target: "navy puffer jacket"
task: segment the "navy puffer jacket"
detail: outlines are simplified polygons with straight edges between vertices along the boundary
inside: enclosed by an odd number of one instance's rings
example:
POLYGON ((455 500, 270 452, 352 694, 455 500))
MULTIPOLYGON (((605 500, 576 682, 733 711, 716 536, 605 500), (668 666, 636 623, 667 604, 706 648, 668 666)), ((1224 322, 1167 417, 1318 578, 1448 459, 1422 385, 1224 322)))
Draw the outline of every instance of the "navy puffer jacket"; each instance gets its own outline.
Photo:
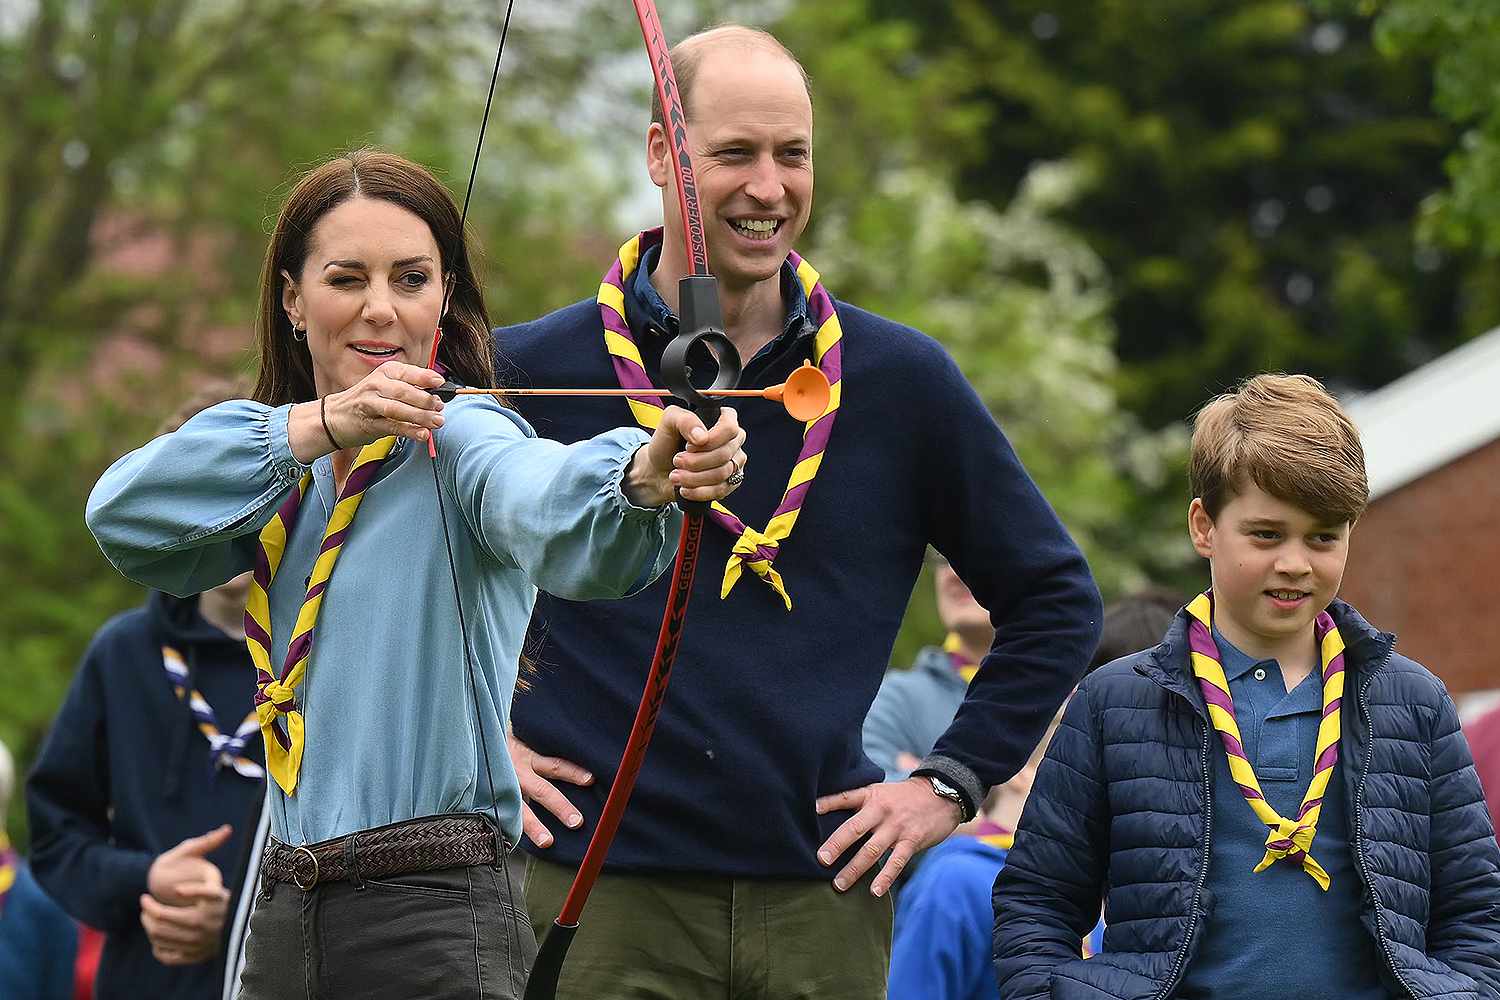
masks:
MULTIPOLYGON (((1187 615, 1181 612, 1160 645, 1106 665, 1086 679, 1075 696, 1038 772, 1012 850, 995 886, 995 961, 1004 1000, 1027 998, 1143 1000, 1170 997, 1196 951, 1195 930, 1202 924, 1213 793, 1210 752, 1220 752, 1187 657, 1187 615), (1096 922, 1101 896, 1106 900, 1104 952, 1086 961, 1078 958, 1080 939, 1096 922)), ((1394 636, 1376 630, 1348 605, 1336 601, 1329 609, 1347 643, 1341 767, 1353 833, 1354 862, 1363 882, 1362 922, 1385 956, 1383 975, 1393 996, 1500 999, 1500 852, 1456 711, 1442 684, 1419 664, 1394 652, 1394 636)))

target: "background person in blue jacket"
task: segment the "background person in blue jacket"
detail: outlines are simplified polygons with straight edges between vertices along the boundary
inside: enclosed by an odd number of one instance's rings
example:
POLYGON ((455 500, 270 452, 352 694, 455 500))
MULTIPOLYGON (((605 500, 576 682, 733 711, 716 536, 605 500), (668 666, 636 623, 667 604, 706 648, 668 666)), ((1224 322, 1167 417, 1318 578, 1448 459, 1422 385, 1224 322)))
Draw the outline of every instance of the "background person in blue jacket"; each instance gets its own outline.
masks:
MULTIPOLYGON (((898 888, 888 995, 927 1000, 992 1000, 999 995, 991 956, 993 924, 992 888, 1013 841, 1013 833, 1044 753, 1056 726, 1056 720, 1019 773, 990 792, 980 817, 919 857, 909 868, 905 885, 898 888)), ((962 630, 989 619, 963 584, 944 561, 936 570, 939 617, 951 631, 943 648, 927 647, 909 671, 889 671, 865 722, 865 751, 878 763, 894 762, 897 768, 916 766, 905 759, 926 753, 953 717, 973 668, 963 660, 962 630)), ((1182 603, 1164 589, 1148 588, 1111 603, 1105 610, 1100 645, 1090 669, 1156 641, 1182 603)), ((1103 922, 1096 925, 1084 942, 1083 956, 1095 955, 1102 946, 1103 922)), ((900 780, 906 774, 888 769, 888 780, 900 780)))
POLYGON ((883 770, 888 781, 902 780, 909 776, 950 726, 982 659, 993 645, 995 632, 989 615, 946 559, 937 554, 931 560, 934 564, 934 584, 938 617, 947 632, 943 645, 922 647, 909 670, 888 669, 863 724, 863 745, 866 754, 883 770))
POLYGON ((0 742, 0 996, 8 1000, 72 1000, 79 932, 72 918, 41 890, 28 865, 11 847, 5 833, 8 807, 15 784, 14 761, 7 747, 0 742))
MULTIPOLYGON (((989 614, 976 600, 945 558, 934 556, 934 581, 938 618, 948 632, 942 645, 923 647, 909 669, 888 669, 863 724, 863 743, 866 754, 885 771, 887 781, 904 780, 947 730, 964 700, 969 682, 995 639, 989 614)), ((1162 588, 1148 587, 1113 602, 1105 608, 1099 646, 1089 664, 1090 670, 1156 641, 1182 603, 1175 594, 1162 588)))
MULTIPOLYGON (((1084 559, 951 358, 930 337, 833 298, 837 275, 823 279, 793 252, 813 205, 813 121, 806 79, 798 63, 772 36, 726 26, 689 38, 673 49, 711 262, 747 387, 779 383, 806 360, 822 366, 839 388, 838 405, 806 428, 769 403, 741 407, 759 447, 740 490, 707 531, 678 665, 632 802, 561 976, 561 997, 873 997, 884 993, 890 948, 889 888, 906 859, 973 816, 989 788, 1017 772, 1084 668, 1098 636, 1099 598, 1084 559), (948 730, 908 780, 889 783, 863 752, 860 734, 929 543, 946 555, 993 614, 998 633, 948 730)), ((540 672, 515 702, 512 756, 524 792, 563 822, 550 829, 530 814, 526 895, 534 928, 550 926, 584 850, 639 700, 665 600, 661 583, 626 600, 582 604, 543 594, 534 613, 531 650, 540 672), (564 797, 551 780, 585 781, 601 778, 564 797)), ((653 231, 629 241, 609 268, 597 295, 529 323, 495 331, 497 349, 529 384, 608 385, 626 376, 655 386, 660 355, 676 324, 677 283, 686 266, 680 241, 653 231)), ((651 413, 615 400, 527 401, 519 405, 540 433, 567 442, 651 413)), ((662 192, 667 234, 679 231, 660 116, 645 133, 646 168, 662 192)))
MULTIPOLYGON (((1021 771, 1013 779, 992 789, 979 818, 924 854, 922 863, 897 895, 892 956, 889 975, 889 996, 897 1000, 996 1000, 998 990, 991 955, 993 916, 991 890, 1013 842, 1013 832, 1033 783, 1038 764, 1056 727, 1055 721, 1021 771)), ((1083 956, 1098 952, 1103 925, 1097 925, 1084 942, 1083 956)))
POLYGON ((1049 749, 994 892, 996 966, 1003 998, 1255 998, 1284 996, 1497 998, 1500 990, 1500 851, 1453 703, 1439 681, 1335 595, 1342 579, 1353 525, 1368 500, 1365 466, 1357 431, 1333 398, 1308 377, 1260 375, 1212 402, 1198 415, 1191 448, 1189 530, 1195 549, 1208 560, 1213 588, 1183 609, 1159 645, 1103 667, 1081 684, 1049 749), (1094 920, 1105 896, 1104 952, 1085 962, 1077 957, 1078 940, 1094 920))

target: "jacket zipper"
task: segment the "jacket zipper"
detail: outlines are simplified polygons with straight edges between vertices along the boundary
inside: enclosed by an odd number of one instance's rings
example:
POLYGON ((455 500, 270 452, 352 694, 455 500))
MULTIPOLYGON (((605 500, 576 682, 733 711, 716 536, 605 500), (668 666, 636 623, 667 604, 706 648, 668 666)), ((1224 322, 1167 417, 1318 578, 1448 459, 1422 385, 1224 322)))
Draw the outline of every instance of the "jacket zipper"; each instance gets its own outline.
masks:
MULTIPOLYGON (((1373 761, 1374 732, 1366 695, 1369 687, 1373 682, 1377 669, 1362 683, 1359 694, 1359 703, 1365 719, 1369 726, 1369 737, 1355 795, 1354 826, 1354 854, 1374 909, 1377 930, 1379 937, 1378 945, 1394 977, 1412 998, 1419 998, 1419 994, 1398 970, 1388 945, 1381 902, 1375 890, 1363 849, 1363 837, 1361 817, 1365 781, 1373 761)), ((1384 668, 1389 662, 1393 653, 1393 647, 1387 651, 1380 669, 1384 668)))
POLYGON ((1202 859, 1190 906, 1189 920, 1183 941, 1166 985, 1152 1000, 1164 1000, 1179 983, 1184 972, 1189 947, 1200 913, 1201 894, 1206 883, 1209 865, 1212 830, 1212 791, 1210 761, 1210 743, 1212 728, 1205 720, 1201 755, 1204 796, 1204 816, 1205 828, 1203 840, 1202 859))

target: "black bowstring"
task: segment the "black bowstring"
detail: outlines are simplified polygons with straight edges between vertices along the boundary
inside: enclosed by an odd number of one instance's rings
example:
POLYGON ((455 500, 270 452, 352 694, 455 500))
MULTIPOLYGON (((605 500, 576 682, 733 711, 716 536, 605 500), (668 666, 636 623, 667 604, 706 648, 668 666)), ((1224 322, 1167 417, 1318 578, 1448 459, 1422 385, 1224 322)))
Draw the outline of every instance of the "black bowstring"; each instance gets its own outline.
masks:
MULTIPOLYGON (((457 611, 476 729, 479 737, 491 801, 496 837, 500 838, 502 829, 493 777, 493 771, 478 700, 477 676, 467 629, 452 540, 448 524, 437 462, 435 458, 430 462, 457 611)), ((486 102, 461 212, 460 237, 467 258, 466 218, 474 187, 488 121, 491 111, 514 1, 508 1, 486 102)), ((514 915, 515 900, 506 853, 499 850, 497 845, 496 864, 505 871, 507 901, 514 915)), ((513 953, 522 964, 522 977, 527 974, 516 934, 516 920, 513 916, 509 923, 515 948, 513 953)), ((501 904, 500 915, 504 920, 506 906, 501 904)))

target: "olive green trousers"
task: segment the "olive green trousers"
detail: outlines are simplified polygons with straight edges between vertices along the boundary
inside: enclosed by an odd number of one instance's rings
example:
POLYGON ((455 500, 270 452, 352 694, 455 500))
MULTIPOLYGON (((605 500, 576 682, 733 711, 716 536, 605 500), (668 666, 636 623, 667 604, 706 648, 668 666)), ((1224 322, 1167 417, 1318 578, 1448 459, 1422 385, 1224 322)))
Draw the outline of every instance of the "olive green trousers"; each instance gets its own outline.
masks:
MULTIPOLYGON (((603 874, 593 889, 562 972, 557 1000, 814 1000, 878 1000, 885 997, 893 915, 890 897, 872 897, 866 880, 847 893, 838 893, 827 880, 745 879, 688 874, 603 874)), ((525 869, 524 896, 537 939, 541 940, 559 913, 575 869, 528 856, 525 869)))

